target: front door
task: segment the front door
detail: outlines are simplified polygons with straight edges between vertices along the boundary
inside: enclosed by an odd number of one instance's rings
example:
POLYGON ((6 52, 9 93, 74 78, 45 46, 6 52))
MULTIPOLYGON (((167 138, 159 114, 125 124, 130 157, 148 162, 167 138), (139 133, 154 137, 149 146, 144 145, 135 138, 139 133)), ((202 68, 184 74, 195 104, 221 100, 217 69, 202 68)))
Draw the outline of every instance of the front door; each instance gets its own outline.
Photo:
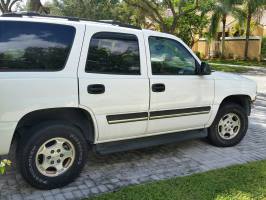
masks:
POLYGON ((210 116, 211 112, 211 107, 214 96, 214 80, 212 80, 211 76, 201 76, 196 73, 196 66, 199 65, 199 61, 193 54, 185 44, 174 37, 173 38, 164 37, 161 35, 146 34, 146 44, 149 53, 148 58, 150 69, 149 73, 151 88, 150 113, 150 117, 147 134, 154 134, 193 129, 203 128, 210 116))
POLYGON ((147 127, 149 99, 149 81, 147 75, 147 70, 143 35, 141 31, 132 29, 124 32, 113 26, 101 26, 98 28, 88 26, 84 41, 84 43, 79 70, 79 82, 80 104, 90 110, 95 117, 98 127, 98 134, 96 137, 96 143, 105 142, 136 137, 143 135, 146 131, 147 127))

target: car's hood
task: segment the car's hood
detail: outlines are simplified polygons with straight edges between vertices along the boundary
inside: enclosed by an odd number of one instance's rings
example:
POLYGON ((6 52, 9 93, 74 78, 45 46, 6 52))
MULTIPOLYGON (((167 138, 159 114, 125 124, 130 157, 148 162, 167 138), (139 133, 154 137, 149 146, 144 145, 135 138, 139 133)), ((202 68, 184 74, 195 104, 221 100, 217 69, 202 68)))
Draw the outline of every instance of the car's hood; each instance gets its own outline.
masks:
POLYGON ((257 92, 257 83, 254 81, 243 76, 235 74, 230 73, 218 72, 213 72, 212 74, 212 78, 215 80, 217 92, 225 92, 224 96, 228 96, 229 92, 230 94, 231 95, 238 94, 249 95, 253 101, 254 100, 255 100, 257 92))
POLYGON ((212 77, 213 75, 214 79, 219 80, 230 80, 245 81, 251 81, 251 80, 243 76, 235 74, 230 73, 220 72, 215 71, 215 72, 212 73, 212 77))

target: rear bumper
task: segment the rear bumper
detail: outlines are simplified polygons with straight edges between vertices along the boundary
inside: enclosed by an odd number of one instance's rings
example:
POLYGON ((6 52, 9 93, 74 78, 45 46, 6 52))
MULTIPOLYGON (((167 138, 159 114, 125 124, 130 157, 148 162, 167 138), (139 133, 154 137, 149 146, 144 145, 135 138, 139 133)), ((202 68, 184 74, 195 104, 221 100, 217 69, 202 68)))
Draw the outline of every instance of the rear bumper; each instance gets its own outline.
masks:
POLYGON ((5 155, 9 153, 10 148, 12 140, 15 130, 17 123, 18 122, 0 122, 0 155, 5 155))

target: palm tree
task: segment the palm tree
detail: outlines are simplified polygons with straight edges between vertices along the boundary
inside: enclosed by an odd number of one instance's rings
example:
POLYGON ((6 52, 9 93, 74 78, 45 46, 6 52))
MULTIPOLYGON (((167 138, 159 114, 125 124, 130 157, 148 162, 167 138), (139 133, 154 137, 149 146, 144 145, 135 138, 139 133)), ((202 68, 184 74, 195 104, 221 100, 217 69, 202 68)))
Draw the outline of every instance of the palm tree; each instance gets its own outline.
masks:
POLYGON ((224 57, 225 41, 225 32, 227 16, 232 13, 232 14, 237 13, 238 9, 234 6, 237 5, 239 2, 239 0, 217 0, 214 4, 213 6, 211 20, 210 28, 209 32, 212 38, 215 38, 217 33, 218 28, 221 22, 222 22, 222 38, 221 53, 221 57, 224 57))
POLYGON ((247 22, 246 23, 246 37, 245 50, 244 59, 246 60, 248 59, 249 41, 251 29, 251 25, 252 17, 260 14, 263 12, 266 5, 266 0, 243 0, 242 5, 243 3, 243 10, 245 13, 247 22))

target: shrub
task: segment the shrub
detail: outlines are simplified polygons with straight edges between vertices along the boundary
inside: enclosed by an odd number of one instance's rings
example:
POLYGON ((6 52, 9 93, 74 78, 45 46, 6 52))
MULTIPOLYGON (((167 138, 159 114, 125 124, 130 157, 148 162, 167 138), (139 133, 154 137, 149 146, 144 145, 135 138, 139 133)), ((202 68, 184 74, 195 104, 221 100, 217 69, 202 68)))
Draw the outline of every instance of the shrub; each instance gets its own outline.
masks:
POLYGON ((201 59, 201 53, 197 51, 194 53, 198 56, 197 57, 201 59))
POLYGON ((2 174, 2 175, 6 172, 6 168, 7 166, 11 166, 11 161, 10 161, 6 159, 5 159, 1 161, 0 164, 0 174, 2 174))
POLYGON ((266 58, 266 37, 263 37, 262 42, 262 46, 261 53, 262 59, 266 58))
POLYGON ((233 53, 229 53, 228 55, 228 59, 233 59, 234 58, 234 54, 233 53))

